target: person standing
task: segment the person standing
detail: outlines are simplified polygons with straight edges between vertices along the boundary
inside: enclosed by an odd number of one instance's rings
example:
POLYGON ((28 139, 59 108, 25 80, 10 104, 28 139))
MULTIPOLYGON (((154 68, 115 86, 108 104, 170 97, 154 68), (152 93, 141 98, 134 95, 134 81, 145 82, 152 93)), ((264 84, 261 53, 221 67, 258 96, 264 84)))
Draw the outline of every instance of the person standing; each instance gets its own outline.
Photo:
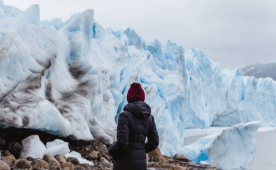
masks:
POLYGON ((117 129, 117 142, 108 148, 108 152, 113 158, 113 170, 147 170, 146 153, 150 152, 154 150, 158 147, 159 143, 159 137, 157 132, 155 123, 154 118, 151 114, 151 109, 149 105, 145 102, 145 94, 139 83, 132 83, 127 95, 128 104, 124 106, 123 112, 119 115, 117 129), (147 136, 148 141, 145 142, 147 136))

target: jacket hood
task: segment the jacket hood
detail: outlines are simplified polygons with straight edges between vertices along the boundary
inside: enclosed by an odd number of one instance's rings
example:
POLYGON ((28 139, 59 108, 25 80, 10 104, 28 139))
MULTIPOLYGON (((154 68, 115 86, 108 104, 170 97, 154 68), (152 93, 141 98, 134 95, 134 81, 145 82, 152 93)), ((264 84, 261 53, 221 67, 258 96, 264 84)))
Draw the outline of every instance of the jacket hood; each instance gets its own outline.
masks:
POLYGON ((143 101, 136 101, 132 103, 128 103, 127 106, 126 104, 123 110, 125 111, 129 111, 130 112, 136 116, 141 119, 147 119, 151 114, 151 109, 149 105, 143 101))

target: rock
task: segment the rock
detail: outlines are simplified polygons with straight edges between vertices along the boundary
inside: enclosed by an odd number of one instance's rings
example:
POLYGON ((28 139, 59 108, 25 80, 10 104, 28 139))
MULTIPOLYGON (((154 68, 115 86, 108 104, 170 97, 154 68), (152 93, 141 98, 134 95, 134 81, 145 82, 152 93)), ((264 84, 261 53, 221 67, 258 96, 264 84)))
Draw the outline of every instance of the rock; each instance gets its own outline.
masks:
POLYGON ((48 168, 49 165, 48 164, 46 161, 40 159, 36 159, 30 164, 35 168, 48 168))
POLYGON ((109 161, 110 161, 110 157, 106 154, 104 154, 103 157, 107 159, 109 161))
POLYGON ((10 156, 12 154, 8 151, 10 150, 5 150, 4 155, 5 156, 10 156))
POLYGON ((29 161, 34 161, 34 158, 30 157, 27 157, 26 160, 29 161))
POLYGON ((182 154, 175 154, 173 158, 174 160, 178 161, 191 162, 191 159, 190 159, 182 154))
POLYGON ((43 158, 43 160, 50 164, 51 167, 60 167, 60 163, 50 155, 44 155, 43 158))
POLYGON ((80 164, 80 163, 78 159, 74 157, 68 157, 66 161, 71 163, 74 164, 80 164))
POLYGON ((148 154, 146 154, 146 158, 147 164, 149 162, 149 158, 148 154))
POLYGON ((74 167, 74 170, 85 170, 85 168, 79 165, 78 165, 74 167))
POLYGON ((104 144, 103 143, 102 148, 107 150, 108 149, 106 145, 104 144))
POLYGON ((74 170, 74 167, 72 163, 68 162, 64 163, 61 165, 61 167, 63 170, 69 169, 67 170, 74 170))
POLYGON ((66 160, 63 156, 59 155, 56 155, 54 158, 61 164, 66 162, 66 160))
POLYGON ((106 163, 107 164, 111 162, 108 161, 103 157, 100 158, 101 163, 106 163))
POLYGON ((26 159, 22 158, 21 158, 16 162, 15 166, 16 164, 16 167, 22 169, 31 168, 31 166, 27 161, 26 159))
POLYGON ((52 166, 51 169, 52 170, 62 170, 61 167, 56 166, 52 166))
POLYGON ((11 142, 8 147, 8 149, 17 159, 19 157, 20 153, 22 150, 22 146, 17 142, 11 142))
POLYGON ((0 146, 4 146, 6 144, 6 140, 2 138, 0 138, 0 146))
POLYGON ((99 152, 98 151, 94 151, 89 154, 89 158, 94 159, 98 159, 98 156, 99 152))
POLYGON ((48 162, 52 159, 54 158, 50 155, 44 155, 43 158, 44 161, 48 162))
POLYGON ((158 146, 157 148, 156 148, 156 149, 148 153, 150 163, 151 162, 165 162, 165 160, 161 153, 158 146))
POLYGON ((157 163, 152 166, 153 167, 159 169, 159 168, 161 169, 165 169, 180 170, 189 170, 189 168, 180 166, 178 165, 169 164, 165 163, 157 163))
POLYGON ((10 168, 8 164, 1 160, 0 161, 0 170, 10 170, 10 168))
POLYGON ((2 157, 0 160, 4 161, 7 165, 11 166, 8 161, 4 158, 2 157))
POLYGON ((12 165, 13 165, 16 159, 15 158, 13 155, 10 155, 3 158, 6 159, 9 164, 12 165))

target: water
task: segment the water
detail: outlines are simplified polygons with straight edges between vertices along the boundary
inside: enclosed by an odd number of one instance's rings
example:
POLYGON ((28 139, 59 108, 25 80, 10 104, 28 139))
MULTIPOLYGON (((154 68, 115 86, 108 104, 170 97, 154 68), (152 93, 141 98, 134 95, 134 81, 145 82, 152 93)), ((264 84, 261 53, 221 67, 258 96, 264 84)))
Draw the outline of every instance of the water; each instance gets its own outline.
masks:
POLYGON ((274 131, 264 132, 258 132, 257 137, 257 148, 255 156, 253 162, 250 167, 249 169, 254 170, 276 170, 276 148, 275 144, 276 140, 276 130, 272 130, 274 131))

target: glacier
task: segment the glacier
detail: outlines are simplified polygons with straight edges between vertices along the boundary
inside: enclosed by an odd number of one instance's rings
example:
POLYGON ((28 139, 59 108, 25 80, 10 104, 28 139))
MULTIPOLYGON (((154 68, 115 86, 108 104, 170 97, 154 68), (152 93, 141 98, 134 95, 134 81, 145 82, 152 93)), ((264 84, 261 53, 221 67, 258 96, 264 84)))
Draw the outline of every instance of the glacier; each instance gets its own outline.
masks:
POLYGON ((109 28, 104 29, 94 18, 94 10, 88 10, 71 16, 69 20, 64 22, 60 18, 49 21, 40 21, 40 11, 38 5, 34 5, 25 11, 21 11, 15 7, 7 6, 0 0, 0 111, 1 127, 9 126, 38 129, 62 136, 70 136, 77 139, 91 140, 95 138, 110 144, 116 140, 117 119, 123 108, 127 103, 126 96, 131 83, 136 82, 140 83, 146 94, 145 102, 151 106, 152 114, 155 118, 157 128, 160 139, 160 150, 163 155, 172 156, 184 146, 184 129, 193 128, 206 128, 214 126, 226 127, 253 121, 261 121, 261 127, 274 127, 276 123, 275 83, 271 78, 259 79, 252 77, 243 76, 240 69, 231 70, 225 69, 221 71, 219 63, 209 60, 207 56, 195 46, 186 50, 170 40, 162 43, 158 40, 147 42, 132 29, 116 30, 109 28))
POLYGON ((233 127, 225 129, 224 130, 202 138, 196 142, 190 145, 188 145, 180 149, 178 152, 185 155, 190 158, 194 162, 199 162, 212 165, 217 167, 221 169, 234 170, 245 170, 249 168, 253 161, 254 156, 256 152, 256 145, 257 131, 260 125, 260 121, 243 124, 243 123, 235 125, 233 127))

